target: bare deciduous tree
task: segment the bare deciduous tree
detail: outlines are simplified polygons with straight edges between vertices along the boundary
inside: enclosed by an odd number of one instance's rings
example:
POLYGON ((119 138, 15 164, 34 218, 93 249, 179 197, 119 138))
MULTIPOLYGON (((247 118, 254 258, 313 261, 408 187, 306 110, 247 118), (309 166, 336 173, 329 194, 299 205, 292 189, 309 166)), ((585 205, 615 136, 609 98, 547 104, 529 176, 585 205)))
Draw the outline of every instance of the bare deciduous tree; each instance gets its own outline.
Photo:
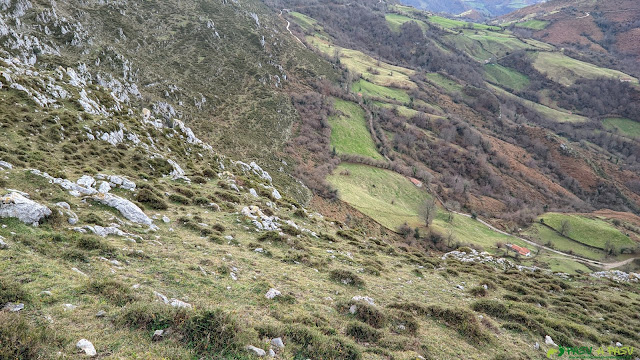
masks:
POLYGON ((434 198, 431 198, 425 201, 423 209, 424 213, 424 218, 426 227, 429 227, 433 220, 436 214, 437 208, 436 203, 434 198))

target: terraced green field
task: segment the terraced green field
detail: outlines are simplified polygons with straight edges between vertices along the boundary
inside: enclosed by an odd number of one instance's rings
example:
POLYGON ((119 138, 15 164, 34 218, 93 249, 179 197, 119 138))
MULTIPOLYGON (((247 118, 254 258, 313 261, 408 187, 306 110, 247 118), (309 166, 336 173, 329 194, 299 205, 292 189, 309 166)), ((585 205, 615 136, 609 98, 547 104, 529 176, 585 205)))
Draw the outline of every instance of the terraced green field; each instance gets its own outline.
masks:
POLYGON ((496 64, 488 64, 484 67, 486 76, 488 81, 498 84, 506 88, 516 90, 523 90, 530 82, 528 77, 512 69, 496 64))
POLYGON ((408 179, 401 175, 391 171, 364 165, 343 163, 335 170, 333 175, 328 177, 328 181, 336 188, 341 199, 350 204, 363 213, 371 217, 387 228, 394 230, 399 226, 406 222, 413 227, 420 226, 422 222, 419 215, 421 206, 429 196, 427 192, 414 186, 408 179))
POLYGON ((456 20, 434 15, 429 17, 429 22, 436 24, 446 29, 451 29, 462 28, 466 26, 472 26, 473 29, 488 30, 500 30, 500 28, 495 26, 490 26, 482 24, 465 22, 465 21, 456 20))
POLYGON ((381 98, 386 98, 392 100, 399 101, 405 103, 409 102, 410 99, 408 95, 404 90, 387 87, 378 85, 370 82, 363 79, 361 79, 352 85, 352 91, 356 93, 360 93, 364 96, 369 96, 381 98))
POLYGON ((560 122, 573 122, 578 123, 588 121, 585 117, 579 115, 573 114, 567 111, 562 111, 548 107, 544 105, 527 100, 519 97, 508 92, 503 89, 493 85, 489 84, 489 88, 493 89, 495 91, 499 94, 516 99, 531 107, 542 114, 550 119, 560 122))
POLYGON ((545 28, 546 28, 549 23, 550 22, 546 21, 532 19, 524 22, 517 23, 515 26, 518 27, 526 28, 534 30, 541 30, 545 28))
POLYGON ((334 108, 343 114, 329 118, 329 123, 331 127, 331 146, 336 149, 337 153, 356 154, 370 157, 376 159, 382 159, 382 157, 377 151, 373 140, 367 128, 364 116, 364 111, 357 104, 339 99, 335 99, 334 104, 334 108))
POLYGON ((543 225, 537 223, 532 225, 532 226, 525 234, 538 243, 542 245, 551 245, 554 249, 565 252, 569 252, 586 258, 597 260, 602 260, 606 257, 604 251, 599 250, 586 246, 562 236, 555 231, 543 225))
POLYGON ((301 13, 297 12, 290 12, 289 15, 291 15, 294 19, 294 21, 306 31, 312 31, 314 30, 317 23, 317 21, 316 20, 301 13))
POLYGON ((610 241, 613 246, 617 249, 625 247, 631 247, 635 246, 634 241, 627 237, 614 227, 605 221, 598 219, 592 219, 581 216, 556 213, 546 213, 539 218, 543 218, 545 223, 560 232, 561 224, 566 219, 570 225, 570 229, 566 236, 581 243, 601 249, 604 249, 607 241, 610 241))
POLYGON ((400 28, 404 23, 412 21, 416 23, 424 29, 429 26, 422 21, 410 18, 410 17, 398 14, 392 14, 385 14, 385 18, 390 27, 393 31, 398 32, 400 28))
POLYGON ((534 55, 533 67, 541 73, 546 73, 549 78, 558 83, 567 86, 571 86, 577 80, 582 78, 587 79, 596 79, 601 77, 605 77, 617 79, 622 78, 628 78, 633 79, 632 83, 638 83, 638 79, 631 77, 631 76, 616 70, 602 68, 595 65, 574 59, 557 52, 541 52, 534 55))
POLYGON ((608 118, 603 120, 603 125, 607 128, 612 130, 617 129, 621 133, 628 136, 638 138, 636 137, 640 137, 640 122, 634 121, 630 119, 624 118, 608 118))
POLYGON ((426 78, 435 84, 441 87, 450 92, 458 92, 462 90, 462 86, 458 83, 438 73, 426 73, 426 78))

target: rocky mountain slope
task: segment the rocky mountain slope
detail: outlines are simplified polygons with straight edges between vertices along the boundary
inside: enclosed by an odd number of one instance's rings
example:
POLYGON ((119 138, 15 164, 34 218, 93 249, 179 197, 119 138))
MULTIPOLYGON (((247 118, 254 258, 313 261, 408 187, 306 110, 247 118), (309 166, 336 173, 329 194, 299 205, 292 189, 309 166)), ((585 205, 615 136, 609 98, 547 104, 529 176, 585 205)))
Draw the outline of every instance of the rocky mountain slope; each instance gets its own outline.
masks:
POLYGON ((499 22, 503 23, 515 21, 519 23, 530 21, 538 21, 539 26, 532 35, 536 38, 560 46, 574 48, 592 52, 594 57, 601 57, 605 54, 612 55, 614 60, 627 59, 634 61, 629 64, 629 68, 637 68, 637 62, 640 58, 640 50, 638 39, 640 28, 638 21, 640 17, 640 7, 636 1, 630 0, 600 1, 577 1, 555 0, 521 9, 503 17, 499 22))
POLYGON ((409 5, 419 9, 435 12, 451 14, 466 18, 483 19, 504 15, 527 6, 542 2, 542 0, 528 0, 524 1, 502 0, 483 0, 479 1, 459 0, 448 1, 436 0, 402 0, 401 4, 409 5))
MULTIPOLYGON (((2 2, 0 84, 0 359, 97 358, 248 359, 266 356, 284 359, 405 359, 409 358, 536 359, 559 346, 602 346, 617 354, 638 342, 640 295, 637 272, 596 270, 541 251, 526 260, 497 245, 496 234, 470 218, 439 210, 437 221, 450 227, 457 238, 443 238, 423 227, 398 229, 386 222, 411 217, 415 202, 440 195, 415 186, 400 173, 428 178, 426 164, 412 171, 400 128, 413 132, 420 128, 411 121, 381 125, 382 111, 367 123, 369 109, 359 102, 393 102, 395 114, 420 110, 457 127, 439 153, 473 154, 482 144, 464 145, 469 134, 492 139, 502 150, 514 148, 479 125, 487 119, 465 104, 477 95, 470 88, 460 100, 452 92, 467 81, 439 74, 416 78, 410 69, 374 60, 358 50, 328 48, 326 58, 300 30, 324 33, 323 41, 337 41, 317 20, 250 1, 45 2, 20 0, 2 2), (333 195, 370 200, 368 204, 317 197, 306 203, 311 191, 293 175, 325 174, 319 185, 341 189, 333 195), (432 99, 419 94, 403 105, 395 81, 438 94, 432 99), (357 78, 338 63, 353 66, 352 58, 372 74, 371 82, 357 78), (348 162, 352 150, 386 163, 348 162), (376 148, 372 135, 396 138, 396 145, 376 148), (444 116, 448 113, 469 115, 468 124, 444 116), (354 141, 343 141, 339 131, 348 131, 354 141)), ((495 203, 459 178, 450 188, 439 174, 431 185, 443 184, 441 195, 469 197, 469 207, 495 203)), ((630 240, 618 230, 638 220, 630 214, 602 212, 608 221, 594 222, 600 231, 616 235, 616 246, 630 240)), ((527 130, 560 147, 559 138, 532 126, 527 130)), ((423 132, 431 140, 444 133, 444 126, 423 132)), ((576 145, 572 159, 594 156, 576 145)), ((462 63, 461 57, 450 56, 452 67, 462 63)), ((559 218, 546 215, 549 228, 559 218)))

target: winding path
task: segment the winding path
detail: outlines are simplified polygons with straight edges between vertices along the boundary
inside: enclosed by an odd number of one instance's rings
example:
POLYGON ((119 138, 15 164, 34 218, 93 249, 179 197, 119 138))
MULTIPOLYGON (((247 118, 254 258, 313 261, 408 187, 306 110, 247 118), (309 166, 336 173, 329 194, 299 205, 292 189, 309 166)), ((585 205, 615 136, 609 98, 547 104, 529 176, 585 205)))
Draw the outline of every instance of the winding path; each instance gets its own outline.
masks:
POLYGON ((279 16, 286 21, 287 24, 286 29, 303 47, 307 48, 305 44, 294 34, 292 32, 290 29, 290 23, 287 19, 283 17, 283 10, 289 12, 289 9, 284 9, 280 10, 279 16))
POLYGON ((585 15, 580 17, 576 17, 576 19, 580 19, 585 18, 590 16, 590 13, 589 12, 585 12, 585 15))

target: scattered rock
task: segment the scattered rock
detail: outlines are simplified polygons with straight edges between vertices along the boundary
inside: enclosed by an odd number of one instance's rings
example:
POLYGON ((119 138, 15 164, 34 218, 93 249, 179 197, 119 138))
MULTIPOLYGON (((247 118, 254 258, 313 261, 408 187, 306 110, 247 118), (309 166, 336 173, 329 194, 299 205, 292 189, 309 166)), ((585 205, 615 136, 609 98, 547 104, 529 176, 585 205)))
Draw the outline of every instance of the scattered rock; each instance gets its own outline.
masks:
POLYGON ((1 235, 0 238, 0 250, 3 249, 8 249, 9 247, 9 245, 2 239, 4 239, 1 235))
POLYGON ((24 309, 24 304, 22 303, 16 304, 9 302, 3 308, 4 311, 14 312, 18 312, 24 309))
POLYGON ((349 312, 352 314, 356 314, 358 308, 357 305, 351 305, 350 309, 349 307, 349 312))
POLYGON ((98 192, 101 193, 107 193, 111 190, 111 186, 107 182, 103 181, 98 188, 98 192))
POLYGON ((101 310, 97 312, 95 316, 99 318, 101 318, 107 315, 106 311, 102 310, 101 310))
POLYGON ((156 330, 153 335, 152 337, 152 341, 156 342, 162 340, 164 336, 164 330, 156 330))
POLYGON ((53 295, 51 291, 42 291, 40 294, 40 295, 51 296, 53 295))
POLYGON ((63 307, 65 311, 72 311, 76 309, 77 307, 76 305, 70 304, 63 304, 63 307))
POLYGON ((617 282, 638 282, 640 279, 640 273, 627 273, 622 271, 616 270, 612 270, 608 271, 604 271, 591 273, 590 276, 598 278, 605 278, 610 279, 617 282))
POLYGON ((91 188, 95 185, 96 181, 93 177, 86 175, 84 175, 76 181, 77 184, 86 188, 91 188))
POLYGON ((273 349, 269 349, 269 357, 275 358, 276 356, 276 354, 273 349))
POLYGON ((534 346, 534 350, 536 350, 536 351, 540 349, 540 345, 537 341, 534 346))
POLYGON ((112 207, 116 209, 127 219, 135 223, 146 225, 150 226, 153 225, 152 221, 140 208, 130 201, 115 195, 109 194, 96 194, 93 198, 97 201, 105 205, 112 207))
POLYGON ((162 216, 162 221, 165 223, 169 223, 170 221, 170 219, 166 216, 162 216))
POLYGON ((266 298, 269 299, 273 299, 278 296, 281 296, 281 292, 273 288, 272 288, 268 290, 268 291, 265 295, 266 298))
POLYGON ((557 346, 550 336, 548 335, 546 335, 545 338, 545 344, 547 345, 554 346, 558 347, 557 346))
POLYGON ((70 269, 73 271, 83 276, 88 277, 88 275, 78 269, 74 267, 75 268, 70 269))
POLYGON ((0 168, 12 169, 13 167, 13 165, 5 161, 0 161, 0 168))
POLYGON ((621 347, 624 345, 622 343, 618 342, 615 343, 616 347, 621 347))
POLYGON ((460 290, 464 290, 464 286, 460 285, 456 285, 456 288, 460 290))
POLYGON ((16 192, 12 192, 6 195, 1 198, 0 207, 0 218, 17 218, 24 223, 36 226, 38 225, 40 220, 45 217, 51 215, 51 210, 45 206, 37 203, 16 192))
POLYGON ((61 209, 71 210, 70 205, 66 202, 59 202, 55 204, 58 207, 63 208, 61 209))
POLYGON ((367 303, 372 306, 375 305, 374 300, 373 298, 366 296, 355 296, 351 299, 354 301, 363 301, 367 303))
POLYGON ((279 193, 277 189, 273 189, 272 195, 276 200, 280 200, 282 197, 280 193, 279 193))
POLYGON ((284 342, 283 344, 282 338, 278 337, 271 340, 271 345, 276 346, 276 347, 281 349, 285 347, 284 342))
POLYGON ((186 308, 191 309, 192 307, 192 305, 183 301, 176 299, 171 299, 170 304, 172 307, 181 308, 186 308))
POLYGON ((259 357, 262 357, 266 355, 266 354, 265 350, 261 349, 251 345, 250 345, 245 348, 255 355, 259 357))
POLYGON ((252 196, 257 198, 258 197, 259 197, 255 189, 254 188, 250 188, 249 191, 252 196))
POLYGON ((95 348, 91 342, 86 339, 81 339, 76 345, 76 347, 84 351, 86 355, 92 357, 97 355, 95 348))

